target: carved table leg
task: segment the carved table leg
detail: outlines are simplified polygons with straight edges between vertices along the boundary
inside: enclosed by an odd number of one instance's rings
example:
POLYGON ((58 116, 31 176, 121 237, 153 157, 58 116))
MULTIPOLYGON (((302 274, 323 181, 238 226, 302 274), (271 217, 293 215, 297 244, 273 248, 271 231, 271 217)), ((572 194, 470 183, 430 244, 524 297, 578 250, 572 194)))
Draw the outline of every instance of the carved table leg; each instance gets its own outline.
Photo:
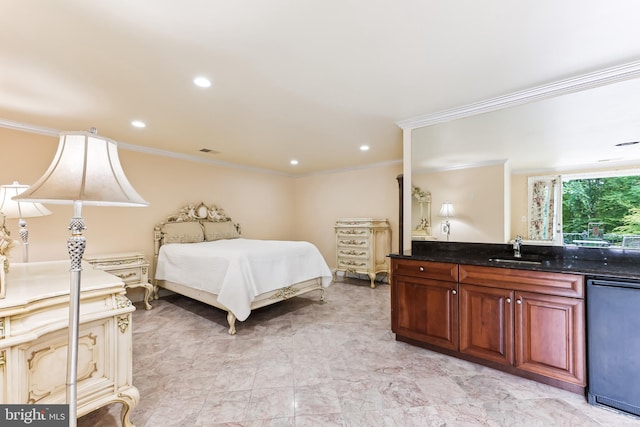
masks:
POLYGON ((139 394, 138 389, 132 386, 127 390, 118 394, 118 399, 122 402, 121 417, 123 427, 135 427, 135 425, 131 422, 129 417, 131 412, 137 405, 139 401, 139 394))
POLYGON ((150 283, 147 283, 143 285, 145 289, 144 303, 145 303, 146 310, 151 310, 152 308, 150 301, 151 300, 153 296, 154 288, 150 283))
POLYGON ((227 319, 229 326, 229 328, 228 332, 231 336, 236 334, 236 330, 235 326, 236 318, 234 314, 228 310, 227 319))

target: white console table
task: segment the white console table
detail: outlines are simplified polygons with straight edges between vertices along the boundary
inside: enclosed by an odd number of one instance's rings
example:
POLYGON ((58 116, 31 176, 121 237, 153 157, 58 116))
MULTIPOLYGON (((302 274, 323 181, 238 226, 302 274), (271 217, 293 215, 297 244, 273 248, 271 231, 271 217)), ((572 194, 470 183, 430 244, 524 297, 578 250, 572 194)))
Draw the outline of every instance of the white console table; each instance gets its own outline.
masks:
MULTIPOLYGON (((0 300, 0 404, 66 404, 66 360, 67 356, 70 276, 70 261, 61 261, 11 264, 9 272, 6 276, 6 297, 0 300)), ((81 276, 79 346, 78 350, 77 413, 79 417, 110 403, 122 403, 122 426, 132 426, 129 418, 130 412, 139 402, 139 392, 132 384, 132 346, 131 317, 135 308, 126 297, 124 283, 114 275, 98 270, 85 263, 81 276)))

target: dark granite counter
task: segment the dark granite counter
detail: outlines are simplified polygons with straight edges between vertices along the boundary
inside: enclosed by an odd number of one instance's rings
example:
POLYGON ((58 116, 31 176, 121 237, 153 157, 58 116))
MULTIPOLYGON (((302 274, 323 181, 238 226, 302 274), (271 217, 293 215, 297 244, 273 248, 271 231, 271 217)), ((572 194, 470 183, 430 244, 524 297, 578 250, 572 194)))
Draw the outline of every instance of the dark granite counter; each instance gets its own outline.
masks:
POLYGON ((412 241, 411 254, 391 254, 391 258, 399 258, 495 267, 525 270, 571 273, 611 278, 634 279, 640 279, 640 250, 636 249, 579 247, 573 246, 544 246, 523 244, 521 248, 522 258, 525 262, 512 262, 514 252, 511 244, 460 243, 456 242, 422 241, 412 241), (534 259, 536 263, 526 262, 534 259))

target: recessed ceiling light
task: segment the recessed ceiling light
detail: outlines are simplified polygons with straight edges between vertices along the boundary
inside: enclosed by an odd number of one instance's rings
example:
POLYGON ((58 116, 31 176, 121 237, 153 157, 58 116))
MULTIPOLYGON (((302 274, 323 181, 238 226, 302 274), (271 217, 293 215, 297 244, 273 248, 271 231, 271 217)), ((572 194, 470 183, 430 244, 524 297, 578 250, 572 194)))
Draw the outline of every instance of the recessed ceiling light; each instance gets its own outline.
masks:
POLYGON ((367 151, 371 148, 367 145, 362 145, 361 147, 360 145, 360 150, 363 151, 367 151))
POLYGON ((620 147, 634 145, 640 143, 640 141, 629 141, 631 142, 626 142, 615 144, 616 147, 620 147))
POLYGON ((139 120, 135 120, 131 122, 131 125, 137 128, 145 128, 146 126, 147 125, 143 122, 139 120))
POLYGON ((199 76, 201 77, 198 77, 194 78, 193 83, 197 86, 203 88, 207 88, 211 86, 211 82, 209 79, 199 76))
POLYGON ((299 160, 293 159, 290 161, 291 166, 292 165, 298 165, 299 162, 297 161, 299 160))

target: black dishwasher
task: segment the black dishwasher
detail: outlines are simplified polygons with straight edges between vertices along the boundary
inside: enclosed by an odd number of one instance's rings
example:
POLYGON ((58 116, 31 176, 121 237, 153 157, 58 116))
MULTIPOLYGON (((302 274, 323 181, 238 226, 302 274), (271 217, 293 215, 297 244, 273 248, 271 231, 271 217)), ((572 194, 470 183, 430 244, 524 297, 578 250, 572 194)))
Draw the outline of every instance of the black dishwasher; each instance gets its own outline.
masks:
POLYGON ((640 416, 640 281, 614 280, 594 277, 587 280, 587 334, 588 402, 595 405, 603 405, 640 416))

